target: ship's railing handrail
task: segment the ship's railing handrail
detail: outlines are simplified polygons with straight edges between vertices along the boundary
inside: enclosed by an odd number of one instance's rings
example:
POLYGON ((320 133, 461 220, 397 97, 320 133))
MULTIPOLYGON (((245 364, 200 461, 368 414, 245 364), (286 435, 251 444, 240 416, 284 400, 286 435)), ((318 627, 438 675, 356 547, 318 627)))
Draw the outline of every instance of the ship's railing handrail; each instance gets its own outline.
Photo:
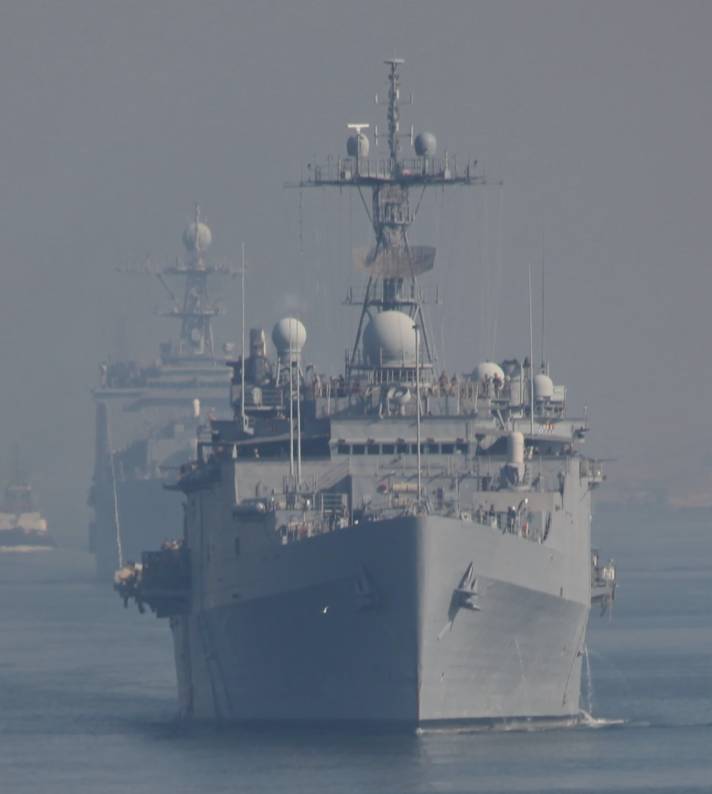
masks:
MULTIPOLYGON (((283 544, 299 541, 339 529, 357 527, 360 522, 376 522, 423 513, 454 518, 528 541, 541 544, 547 540, 551 528, 553 517, 550 511, 530 511, 526 498, 505 508, 487 508, 481 504, 475 509, 461 509, 459 503, 446 502, 439 507, 430 500, 419 500, 415 494, 407 492, 383 504, 363 506, 349 515, 347 494, 320 492, 307 499, 302 495, 295 502, 295 494, 274 497, 270 509, 288 514, 275 526, 283 544), (325 497, 334 497, 330 503, 325 497)), ((604 581, 615 577, 615 569, 609 566, 594 570, 593 579, 604 581)))
POLYGON ((468 160, 463 173, 458 172, 456 156, 447 154, 439 157, 415 157, 396 160, 389 158, 330 158, 324 163, 309 164, 300 181, 302 185, 317 185, 327 183, 347 183, 362 180, 382 180, 393 181, 406 180, 459 181, 475 181, 476 162, 468 160))
POLYGON ((548 537, 552 520, 551 513, 547 512, 541 525, 537 525, 533 520, 533 516, 526 506, 520 503, 519 507, 513 505, 504 510, 497 510, 492 507, 488 509, 481 505, 472 513, 473 520, 477 523, 500 531, 504 534, 516 535, 531 541, 542 542, 548 537))
MULTIPOLYGON (((283 389, 277 386, 254 386, 246 388, 245 401, 245 407, 266 407, 273 408, 282 406, 284 401, 284 393, 283 389)), ((233 387, 239 395, 240 384, 233 387)))
MULTIPOLYGON (((327 405, 320 405, 319 412, 322 417, 347 408, 360 408, 366 413, 384 413, 388 415, 416 415, 416 404, 413 396, 416 378, 414 366, 387 366, 376 368, 360 359, 348 369, 348 376, 326 377, 316 375, 304 386, 304 395, 310 399, 327 398, 327 405), (394 393, 392 399, 385 394, 374 402, 374 391, 383 388, 409 389, 412 398, 406 403, 397 401, 401 395, 394 393), (348 398, 348 406, 342 402, 348 398)), ((428 400, 446 398, 455 402, 448 404, 448 415, 471 414, 482 413, 488 415, 515 409, 529 415, 528 384, 521 388, 517 380, 500 385, 477 381, 471 374, 439 374, 431 366, 422 366, 420 390, 424 413, 431 413, 428 400)), ((555 422, 565 417, 565 403, 554 401, 543 403, 537 401, 534 420, 545 428, 540 432, 549 433, 555 428, 555 422)))
MULTIPOLYGON (((397 294, 383 302, 391 305, 399 303, 411 304, 418 303, 423 304, 440 302, 438 287, 426 287, 407 280, 399 286, 397 294)), ((361 306, 368 299, 370 304, 381 304, 380 298, 374 295, 372 290, 368 292, 365 287, 359 287, 349 286, 343 304, 361 306)))
POLYGON ((603 462, 599 460, 591 458, 581 458, 579 466, 580 468, 580 476, 597 483, 605 481, 605 475, 603 467, 603 462))

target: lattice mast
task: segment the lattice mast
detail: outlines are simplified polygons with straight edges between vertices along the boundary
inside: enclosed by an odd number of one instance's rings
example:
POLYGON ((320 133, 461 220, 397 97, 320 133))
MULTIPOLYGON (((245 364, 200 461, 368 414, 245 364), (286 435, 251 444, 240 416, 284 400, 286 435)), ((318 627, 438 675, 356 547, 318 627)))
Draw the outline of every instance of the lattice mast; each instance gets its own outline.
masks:
POLYGON ((221 313, 221 307, 210 299, 208 288, 209 277, 217 275, 236 275, 237 271, 227 266, 207 263, 206 252, 212 241, 212 233, 200 211, 200 207, 196 202, 193 219, 184 230, 182 241, 186 251, 185 259, 178 258, 173 265, 156 267, 149 258, 140 268, 132 268, 128 272, 146 273, 157 278, 173 302, 172 307, 160 314, 180 321, 180 331, 177 343, 173 343, 173 354, 179 357, 215 357, 215 345, 212 326, 212 319, 221 313), (172 276, 184 279, 182 298, 174 293, 166 280, 172 276))
MULTIPOLYGON (((288 187, 323 187, 354 188, 358 191, 374 232, 375 244, 369 249, 357 249, 353 251, 356 268, 367 275, 364 297, 359 300, 348 298, 346 302, 362 306, 355 342, 347 362, 347 374, 362 368, 359 362, 363 331, 368 320, 379 312, 393 309, 407 313, 421 331, 423 366, 432 369, 434 352, 423 316, 423 302, 417 278, 434 267, 435 247, 409 245, 408 230, 417 215, 426 188, 430 186, 447 187, 455 185, 471 186, 485 183, 484 177, 476 174, 477 161, 467 161, 463 172, 458 172, 455 159, 446 153, 437 158, 435 135, 426 132, 414 137, 413 128, 407 134, 400 131, 400 68, 405 60, 394 57, 384 62, 388 67, 388 95, 385 103, 376 98, 376 104, 386 104, 388 159, 369 159, 370 142, 364 131, 370 124, 346 124, 352 134, 347 141, 348 157, 329 162, 326 166, 307 165, 307 174, 297 183, 288 187), (414 148, 415 157, 401 158, 400 147, 405 137, 414 148), (415 208, 411 207, 409 194, 412 187, 419 191, 415 208), (371 191, 370 207, 364 194, 367 189, 371 191)), ((375 144, 379 143, 378 127, 374 127, 375 144)))
POLYGON ((178 263, 173 267, 164 268, 162 272, 167 275, 181 276, 185 278, 182 302, 163 314, 167 316, 179 318, 181 323, 178 351, 180 355, 205 355, 211 357, 215 354, 212 327, 212 318, 219 314, 219 307, 211 302, 208 293, 208 277, 216 272, 216 268, 206 263, 206 252, 212 240, 211 230, 200 216, 200 207, 196 203, 194 213, 194 220, 186 229, 183 236, 183 241, 187 254, 187 261, 178 263))

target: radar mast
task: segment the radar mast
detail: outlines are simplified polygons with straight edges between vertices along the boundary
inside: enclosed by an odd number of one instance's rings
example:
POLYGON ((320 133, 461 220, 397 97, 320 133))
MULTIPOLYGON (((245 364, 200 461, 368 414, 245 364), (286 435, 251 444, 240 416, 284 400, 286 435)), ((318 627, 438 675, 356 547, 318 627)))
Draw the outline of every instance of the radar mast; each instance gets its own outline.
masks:
POLYGON ((215 358, 215 346, 212 325, 213 318, 221 313, 221 307, 210 299, 208 291, 208 278, 214 275, 236 275, 237 271, 227 266, 207 263, 206 253, 212 241, 212 231, 201 214, 200 205, 195 203, 193 218, 184 231, 182 240, 186 253, 185 259, 178 258, 174 265, 156 267, 148 258, 141 268, 129 271, 155 275, 174 304, 161 315, 180 320, 180 334, 176 341, 162 346, 162 357, 171 359, 192 358, 215 358), (166 277, 178 277, 184 279, 182 299, 178 297, 169 286, 166 277))
MULTIPOLYGON (((458 171, 455 158, 447 154, 436 158, 437 143, 434 134, 426 132, 414 137, 412 128, 405 134, 400 131, 400 68, 405 60, 393 57, 384 62, 388 67, 388 98, 382 104, 376 96, 376 103, 386 105, 388 159, 369 158, 370 143, 363 130, 368 129, 368 124, 347 124, 347 129, 354 131, 347 141, 347 157, 328 161, 326 165, 309 165, 298 183, 288 183, 288 187, 311 188, 337 187, 357 189, 373 229, 375 241, 371 248, 353 250, 354 264, 367 278, 364 294, 357 299, 351 292, 345 302, 362 306, 356 338, 347 362, 347 378, 365 369, 380 381, 389 379, 387 362, 369 357, 364 349, 364 332, 374 317, 383 312, 398 312, 411 318, 414 333, 417 324, 421 340, 420 367, 432 373, 435 355, 423 313, 423 300, 417 277, 434 268, 435 247, 409 245, 408 230, 416 218, 426 187, 471 186, 485 184, 485 178, 477 173, 477 161, 466 161, 464 169, 458 171), (401 157, 400 142, 407 137, 415 155, 409 158, 401 157), (410 189, 419 190, 414 208, 410 202, 410 189), (370 207, 365 194, 368 189, 371 193, 370 207)), ((414 363, 402 359, 400 369, 411 367, 413 371, 404 378, 402 371, 398 379, 413 380, 414 363)), ((379 143, 378 127, 374 127, 375 144, 379 143)))
POLYGON ((208 275, 215 272, 215 268, 206 263, 205 254, 212 240, 212 234, 210 229, 201 217, 199 206, 196 202, 193 220, 186 229, 183 235, 183 241, 187 254, 187 261, 183 263, 177 262, 175 268, 164 268, 163 273, 169 275, 177 275, 185 278, 182 304, 165 313, 164 316, 176 317, 181 320, 181 328, 177 351, 179 356, 192 355, 214 357, 214 341, 212 329, 212 318, 219 314, 219 308, 210 301, 208 294, 208 275))

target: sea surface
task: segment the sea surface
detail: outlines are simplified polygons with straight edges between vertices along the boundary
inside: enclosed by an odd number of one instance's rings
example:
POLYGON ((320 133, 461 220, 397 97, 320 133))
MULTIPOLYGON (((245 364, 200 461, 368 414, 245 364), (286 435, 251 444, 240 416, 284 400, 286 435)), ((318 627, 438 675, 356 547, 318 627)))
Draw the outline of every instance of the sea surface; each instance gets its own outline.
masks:
POLYGON ((662 509, 599 509, 594 522, 594 543, 617 561, 620 585, 612 616, 592 615, 588 642, 591 679, 585 674, 582 702, 592 715, 587 725, 571 728, 498 731, 435 731, 414 735, 374 735, 321 732, 247 732, 181 724, 175 717, 175 683, 170 636, 165 622, 123 607, 111 589, 93 581, 92 557, 68 543, 54 552, 0 553, 0 794, 56 794, 232 792, 310 792, 517 792, 553 794, 557 792, 712 792, 712 511, 669 511, 662 509))

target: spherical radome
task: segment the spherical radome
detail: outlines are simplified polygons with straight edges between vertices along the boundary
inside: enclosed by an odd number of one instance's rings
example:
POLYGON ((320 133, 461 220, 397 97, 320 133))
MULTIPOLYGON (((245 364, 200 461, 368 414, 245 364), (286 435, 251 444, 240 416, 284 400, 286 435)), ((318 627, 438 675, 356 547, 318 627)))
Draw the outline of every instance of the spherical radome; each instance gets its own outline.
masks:
POLYGON ((535 399, 551 399, 554 394, 554 385, 551 377, 544 373, 539 373, 534 376, 534 391, 535 399))
POLYGON ((430 157, 434 156, 437 150, 437 140, 435 134, 428 132, 422 132, 417 135, 414 142, 414 145, 417 156, 422 157, 430 157))
POLYGON ((183 236, 183 242, 185 247, 190 251, 204 251, 210 246, 212 239, 212 233, 209 227, 205 223, 201 222, 196 223, 192 222, 185 230, 183 236))
POLYGON ((413 319, 403 312, 395 310, 388 310, 376 314, 369 322, 363 334, 363 344, 366 361, 369 366, 388 366, 392 367, 407 366, 415 366, 416 358, 416 333, 413 319))
POLYGON ((287 317, 279 320, 273 328, 272 335, 272 339, 276 349, 280 355, 291 354, 299 354, 303 348, 306 342, 307 336, 306 328, 300 320, 292 317, 287 317))
POLYGON ((348 136, 347 143, 347 152, 350 157, 357 158, 364 158, 368 157, 370 147, 370 143, 368 137, 362 133, 348 136))
POLYGON ((473 378, 481 383, 484 379, 494 380, 497 376, 503 383, 505 375, 501 366, 495 362, 489 361, 485 361, 476 366, 473 372, 473 378))

